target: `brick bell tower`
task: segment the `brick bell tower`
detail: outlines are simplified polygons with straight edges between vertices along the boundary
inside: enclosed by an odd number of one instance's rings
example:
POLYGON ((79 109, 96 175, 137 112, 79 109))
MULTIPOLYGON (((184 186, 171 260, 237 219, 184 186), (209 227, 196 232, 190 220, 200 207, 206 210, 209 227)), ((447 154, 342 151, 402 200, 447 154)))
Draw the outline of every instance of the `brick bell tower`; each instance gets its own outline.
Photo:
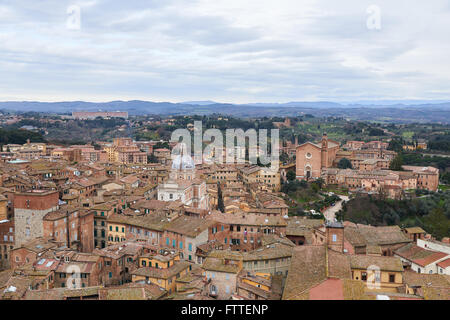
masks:
POLYGON ((328 167, 328 137, 326 132, 324 132, 322 137, 321 146, 321 165, 322 169, 328 167))

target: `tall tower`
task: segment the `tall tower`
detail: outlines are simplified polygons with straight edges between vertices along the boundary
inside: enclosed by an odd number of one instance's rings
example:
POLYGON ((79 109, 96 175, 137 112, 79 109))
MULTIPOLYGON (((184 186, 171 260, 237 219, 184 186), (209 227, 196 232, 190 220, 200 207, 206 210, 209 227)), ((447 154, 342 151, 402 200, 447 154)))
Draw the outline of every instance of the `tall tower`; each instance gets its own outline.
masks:
POLYGON ((328 137, 326 132, 324 132, 322 137, 321 146, 321 165, 322 169, 328 167, 328 137))
POLYGON ((16 193, 14 196, 14 212, 15 234, 15 246, 17 247, 30 240, 43 236, 43 217, 49 212, 57 210, 59 207, 59 195, 58 191, 36 190, 26 191, 28 192, 16 193))

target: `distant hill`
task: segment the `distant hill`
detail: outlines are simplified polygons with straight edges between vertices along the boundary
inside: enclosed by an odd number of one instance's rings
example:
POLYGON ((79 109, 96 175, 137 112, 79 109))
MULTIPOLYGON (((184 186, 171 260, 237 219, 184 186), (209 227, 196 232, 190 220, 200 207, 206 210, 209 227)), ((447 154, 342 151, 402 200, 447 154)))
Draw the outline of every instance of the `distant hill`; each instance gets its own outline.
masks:
POLYGON ((191 101, 183 102, 180 104, 196 105, 208 105, 217 104, 217 102, 212 101, 208 100, 206 101, 191 101))
POLYGON ((79 101, 67 102, 36 102, 32 101, 16 102, 0 102, 0 110, 19 112, 48 112, 64 114, 69 114, 73 111, 126 111, 131 115, 157 114, 162 115, 206 115, 214 113, 242 117, 278 116, 282 117, 309 114, 316 116, 327 116, 342 117, 357 120, 374 120, 396 122, 437 122, 450 123, 450 102, 441 102, 409 104, 399 103, 389 105, 387 101, 379 101, 375 104, 367 105, 356 103, 350 104, 322 101, 324 102, 301 102, 236 104, 218 103, 211 101, 195 101, 179 103, 163 102, 155 102, 135 100, 131 101, 115 101, 100 103, 79 101))

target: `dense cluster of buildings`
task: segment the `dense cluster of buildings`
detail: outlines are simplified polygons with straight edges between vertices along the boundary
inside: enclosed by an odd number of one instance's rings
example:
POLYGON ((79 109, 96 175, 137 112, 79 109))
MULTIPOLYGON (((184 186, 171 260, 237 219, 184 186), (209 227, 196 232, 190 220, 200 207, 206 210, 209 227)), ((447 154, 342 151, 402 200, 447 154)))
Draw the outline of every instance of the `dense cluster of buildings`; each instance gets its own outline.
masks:
POLYGON ((97 111, 92 112, 88 111, 75 111, 73 112, 72 113, 72 118, 75 119, 86 120, 90 120, 98 118, 103 118, 107 119, 114 118, 121 118, 128 119, 128 112, 120 111, 113 111, 109 112, 97 111))
POLYGON ((341 148, 339 143, 330 139, 324 134, 321 141, 317 143, 308 142, 296 147, 296 175, 298 179, 312 179, 323 178, 327 184, 336 184, 354 192, 373 193, 383 193, 392 198, 401 198, 407 190, 424 189, 432 191, 437 191, 439 183, 439 172, 438 168, 428 167, 403 166, 403 171, 397 171, 389 170, 391 161, 395 158, 396 152, 387 149, 388 144, 380 141, 363 142, 359 141, 349 141, 341 148), (338 164, 343 159, 347 159, 351 164, 351 168, 339 169, 338 164))
POLYGON ((406 189, 423 187, 432 190, 437 173, 431 168, 406 167, 401 173, 387 170, 382 166, 395 155, 380 145, 372 144, 370 148, 340 150, 340 145, 325 136, 320 144, 308 143, 295 147, 297 157, 295 166, 281 166, 279 171, 273 172, 268 168, 245 164, 195 163, 184 147, 172 158, 173 143, 167 148, 154 148, 155 142, 135 142, 130 139, 116 139, 111 143, 101 142, 95 147, 89 145, 66 147, 28 143, 22 146, 6 145, 1 156, 0 173, 0 299, 144 299, 188 299, 197 300, 220 299, 248 300, 307 299, 376 299, 381 296, 397 299, 448 299, 450 295, 450 246, 448 238, 438 242, 419 228, 376 227, 288 216, 289 207, 280 191, 281 181, 287 170, 295 170, 298 178, 312 179, 322 177, 328 183, 335 183, 357 189, 377 190, 394 186, 406 189), (344 170, 334 169, 336 161, 351 152, 350 161, 358 161, 363 155, 381 163, 374 169, 344 170), (34 156, 27 158, 21 153, 22 148, 37 150, 34 156), (147 163, 147 156, 153 154, 157 163, 147 163))

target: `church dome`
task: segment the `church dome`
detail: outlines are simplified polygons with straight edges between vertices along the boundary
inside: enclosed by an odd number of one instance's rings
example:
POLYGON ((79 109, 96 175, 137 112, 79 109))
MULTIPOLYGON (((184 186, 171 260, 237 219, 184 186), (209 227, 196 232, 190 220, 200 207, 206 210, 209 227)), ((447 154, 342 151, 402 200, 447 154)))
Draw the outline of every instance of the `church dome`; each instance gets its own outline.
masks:
POLYGON ((176 155, 172 162, 172 169, 179 170, 194 169, 195 166, 192 157, 188 155, 176 155))
POLYGON ((179 152, 174 152, 179 154, 173 154, 172 167, 172 169, 177 170, 185 170, 194 169, 195 165, 193 160, 191 156, 187 153, 187 149, 185 144, 181 144, 177 145, 177 148, 179 152))

